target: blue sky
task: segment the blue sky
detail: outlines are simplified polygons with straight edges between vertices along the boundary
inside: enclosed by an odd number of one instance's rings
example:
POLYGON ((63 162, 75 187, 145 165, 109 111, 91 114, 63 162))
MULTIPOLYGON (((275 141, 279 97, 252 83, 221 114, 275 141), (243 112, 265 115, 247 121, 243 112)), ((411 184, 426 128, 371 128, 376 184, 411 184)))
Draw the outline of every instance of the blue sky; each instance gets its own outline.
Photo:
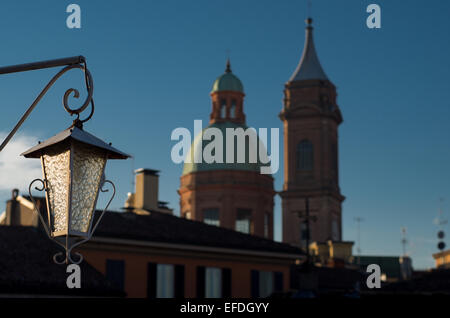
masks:
MULTIPOLYGON (((227 50, 230 50, 233 71, 243 82, 246 94, 245 109, 248 124, 254 127, 283 128, 277 116, 282 107, 283 87, 298 63, 303 46, 307 1, 177 1, 1 1, 0 6, 0 31, 2 42, 0 66, 77 55, 85 55, 95 83, 96 114, 84 128, 134 156, 134 168, 146 167, 161 170, 160 197, 179 213, 179 199, 176 192, 182 167, 170 161, 171 131, 178 126, 193 129, 193 119, 208 120, 211 107, 209 93, 214 79, 224 71, 227 50), (69 3, 78 3, 82 11, 82 29, 72 31, 65 26, 66 8, 69 3)), ((364 254, 400 255, 401 226, 407 227, 409 241, 408 250, 417 269, 433 266, 431 254, 436 251, 436 226, 432 223, 438 212, 439 197, 443 197, 444 216, 450 211, 450 135, 448 123, 450 116, 450 52, 448 15, 450 3, 446 1, 331 1, 313 1, 312 16, 314 20, 316 49, 325 72, 338 88, 338 100, 344 119, 339 132, 341 191, 347 198, 343 205, 343 231, 345 240, 356 240, 355 216, 362 217, 361 247, 364 254), (382 8, 382 29, 372 31, 366 27, 366 6, 377 2, 382 8)), ((24 125, 15 141, 24 146, 49 137, 70 125, 71 120, 60 105, 64 90, 74 85, 82 86, 82 76, 74 71, 53 88, 24 125)), ((0 134, 8 132, 56 70, 44 70, 0 77, 0 134)), ((108 162, 107 176, 116 183, 118 192, 112 206, 120 209, 131 187, 133 161, 108 162)), ((2 171, 0 183, 25 189, 27 185, 2 171)), ((280 201, 276 199, 276 239, 281 238, 280 201)), ((281 190, 283 179, 281 166, 275 177, 276 190, 281 190)), ((0 192, 1 203, 10 196, 4 188, 0 192)), ((28 179, 32 180, 36 171, 35 166, 28 179)))

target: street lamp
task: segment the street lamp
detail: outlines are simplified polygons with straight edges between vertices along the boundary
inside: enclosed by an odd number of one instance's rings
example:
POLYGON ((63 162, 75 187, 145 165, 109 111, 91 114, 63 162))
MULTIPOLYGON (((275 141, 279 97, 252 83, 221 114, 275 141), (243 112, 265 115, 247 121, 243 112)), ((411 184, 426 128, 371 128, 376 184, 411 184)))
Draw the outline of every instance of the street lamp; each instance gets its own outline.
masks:
POLYGON ((115 187, 112 182, 103 178, 107 159, 125 159, 129 156, 83 130, 83 123, 90 119, 94 113, 93 90, 93 80, 87 68, 84 57, 73 58, 26 64, 16 66, 0 68, 0 74, 25 71, 64 65, 68 65, 54 76, 30 107, 10 134, 0 146, 1 151, 21 125, 42 97, 59 77, 70 69, 78 68, 84 71, 88 97, 82 106, 77 109, 71 109, 68 105, 68 97, 73 93, 75 98, 79 97, 78 91, 72 88, 66 91, 63 100, 64 109, 72 115, 77 116, 70 127, 47 140, 26 151, 22 155, 27 158, 40 158, 43 172, 43 179, 36 179, 31 182, 29 188, 29 193, 37 214, 49 238, 64 248, 65 253, 60 252, 54 255, 54 261, 59 264, 70 263, 79 264, 83 259, 82 254, 75 253, 79 259, 73 260, 71 251, 77 246, 89 240, 93 234, 115 194, 115 187), (96 220, 94 214, 99 192, 108 192, 103 187, 105 183, 109 183, 113 189, 112 195, 104 210, 96 220), (35 200, 31 193, 32 185, 40 181, 41 187, 35 186, 36 191, 45 191, 47 210, 46 218, 37 210, 35 200), (84 120, 80 120, 80 113, 86 109, 91 104, 91 114, 84 120))

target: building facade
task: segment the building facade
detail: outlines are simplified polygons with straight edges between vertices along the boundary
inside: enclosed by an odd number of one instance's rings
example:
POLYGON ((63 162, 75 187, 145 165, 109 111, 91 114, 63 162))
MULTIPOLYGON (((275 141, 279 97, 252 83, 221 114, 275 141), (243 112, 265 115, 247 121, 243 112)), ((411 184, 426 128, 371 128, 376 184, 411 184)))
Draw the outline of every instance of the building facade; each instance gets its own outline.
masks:
MULTIPOLYGON (((137 169, 136 174, 136 191, 127 198, 125 212, 113 211, 106 212, 91 240, 76 249, 84 258, 83 264, 95 270, 99 281, 103 280, 117 296, 124 292, 127 297, 150 298, 204 298, 233 297, 250 298, 267 297, 274 293, 285 293, 290 291, 291 267, 304 261, 304 252, 295 247, 268 239, 209 224, 172 215, 171 210, 158 201, 158 175, 155 169, 137 169)), ((0 222, 0 237, 8 236, 16 232, 28 237, 26 248, 33 252, 20 269, 16 267, 15 274, 20 276, 20 270, 27 268, 28 262, 37 266, 52 264, 52 254, 59 252, 60 248, 48 239, 38 223, 32 202, 29 197, 20 195, 15 191, 0 222), (43 245, 43 240, 47 247, 45 257, 39 253, 43 245), (34 259, 32 255, 39 255, 39 259, 34 259), (29 232, 35 236, 31 241, 29 232)), ((12 253, 17 243, 26 241, 19 236, 14 239, 2 240, 2 247, 12 253)), ((38 211, 45 215, 46 211, 45 198, 36 198, 38 211)), ((8 270, 14 270, 13 263, 2 274, 8 278, 8 270)), ((20 295, 26 289, 17 288, 15 294, 20 295)), ((24 281, 23 286, 33 285, 33 281, 24 281)), ((26 290, 30 296, 38 292, 26 290)), ((3 282, 0 276, 0 295, 3 282)), ((102 211, 95 211, 98 216, 102 211)), ((60 283, 65 284, 65 277, 60 283)))
POLYGON ((187 156, 191 159, 191 163, 185 163, 178 192, 180 196, 180 212, 182 217, 262 237, 273 239, 273 218, 274 196, 273 179, 271 175, 262 174, 260 169, 262 165, 259 161, 258 156, 254 162, 250 159, 252 153, 257 155, 259 144, 258 139, 252 141, 250 137, 244 135, 245 154, 244 162, 238 163, 239 149, 236 145, 232 164, 227 159, 227 143, 229 138, 233 138, 236 144, 240 137, 227 135, 227 130, 231 129, 243 132, 247 130, 244 108, 244 88, 239 78, 232 73, 229 60, 225 72, 215 80, 211 93, 212 107, 209 125, 203 132, 196 137, 187 156), (223 137, 222 162, 195 162, 195 154, 202 153, 202 149, 206 149, 211 141, 205 140, 205 135, 214 129, 220 131, 223 137))
POLYGON ((337 241, 342 241, 342 212, 341 205, 344 199, 339 189, 338 156, 338 127, 342 121, 342 116, 336 100, 337 95, 336 88, 326 75, 321 66, 314 46, 313 35, 312 19, 307 19, 306 35, 303 53, 300 61, 289 81, 285 84, 284 97, 284 106, 279 116, 283 123, 284 135, 284 180, 283 189, 280 194, 282 199, 283 242, 303 247, 306 246, 308 232, 306 223, 305 198, 309 199, 309 240, 318 242, 337 241))
POLYGON ((450 268, 450 250, 445 250, 437 253, 435 253, 432 255, 435 261, 435 264, 436 268, 442 269, 447 268, 447 269, 450 268))

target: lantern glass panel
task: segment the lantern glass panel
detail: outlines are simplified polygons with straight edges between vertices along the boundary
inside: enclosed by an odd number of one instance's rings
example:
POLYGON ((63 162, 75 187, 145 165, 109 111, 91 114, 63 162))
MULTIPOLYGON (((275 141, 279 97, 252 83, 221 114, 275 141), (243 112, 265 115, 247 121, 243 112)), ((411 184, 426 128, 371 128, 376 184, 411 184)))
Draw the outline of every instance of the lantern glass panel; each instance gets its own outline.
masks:
POLYGON ((57 145, 49 149, 42 157, 44 173, 44 177, 47 181, 47 196, 49 215, 51 219, 52 228, 52 232, 57 235, 60 233, 62 234, 67 232, 67 215, 69 192, 70 168, 70 150, 67 146, 61 145, 57 145))
POLYGON ((99 189, 101 185, 101 180, 106 162, 106 154, 103 150, 84 144, 78 142, 74 142, 72 147, 73 151, 72 156, 72 178, 71 201, 71 205, 70 232, 77 232, 86 233, 89 231, 91 222, 97 199, 99 189))

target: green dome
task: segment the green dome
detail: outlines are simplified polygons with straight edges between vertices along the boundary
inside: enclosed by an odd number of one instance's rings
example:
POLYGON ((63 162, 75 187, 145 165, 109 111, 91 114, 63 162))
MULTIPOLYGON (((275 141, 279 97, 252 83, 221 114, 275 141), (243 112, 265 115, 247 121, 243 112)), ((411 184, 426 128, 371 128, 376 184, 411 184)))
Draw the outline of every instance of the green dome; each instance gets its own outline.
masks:
POLYGON ((231 73, 225 73, 217 78, 213 84, 213 88, 211 92, 226 91, 237 91, 243 93, 244 93, 243 86, 241 82, 238 77, 231 73))
POLYGON ((235 91, 239 92, 244 93, 244 91, 242 83, 238 77, 233 74, 232 73, 230 63, 228 59, 226 68, 225 73, 221 75, 215 80, 211 93, 221 91, 235 91))
POLYGON ((202 131, 204 133, 207 128, 214 127, 221 130, 223 138, 223 163, 206 163, 203 157, 202 163, 194 163, 194 155, 195 151, 200 151, 206 147, 212 141, 208 140, 202 140, 202 133, 196 136, 187 155, 187 158, 191 158, 191 163, 185 163, 182 174, 183 175, 199 171, 226 170, 237 170, 261 172, 260 168, 263 166, 267 166, 270 164, 263 164, 259 161, 259 157, 258 155, 256 163, 249 163, 249 152, 250 148, 257 150, 256 145, 252 145, 249 148, 249 138, 246 138, 245 152, 245 163, 237 163, 237 147, 236 136, 235 139, 235 152, 234 150, 235 158, 234 163, 226 163, 226 128, 234 128, 242 127, 244 130, 248 128, 243 124, 239 124, 231 122, 218 122, 210 125, 202 131))

